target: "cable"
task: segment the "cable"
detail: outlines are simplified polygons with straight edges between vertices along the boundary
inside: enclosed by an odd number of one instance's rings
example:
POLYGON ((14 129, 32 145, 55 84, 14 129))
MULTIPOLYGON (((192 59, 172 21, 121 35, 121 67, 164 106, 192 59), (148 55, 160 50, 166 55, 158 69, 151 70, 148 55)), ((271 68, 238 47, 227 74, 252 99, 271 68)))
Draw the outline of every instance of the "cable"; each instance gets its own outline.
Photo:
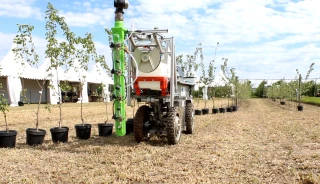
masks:
POLYGON ((130 56, 134 61, 136 66, 136 73, 135 80, 131 83, 129 85, 125 85, 127 86, 125 87, 130 86, 133 84, 134 84, 138 77, 138 70, 139 72, 138 67, 136 60, 135 59, 130 52, 128 52, 128 56, 129 54, 130 56))
POLYGON ((135 32, 134 23, 135 25, 134 20, 133 18, 133 25, 131 25, 131 28, 132 30, 130 34, 124 41, 125 43, 129 38, 130 40, 130 38, 133 34, 135 32))
POLYGON ((116 100, 116 98, 113 103, 112 110, 112 115, 114 116, 115 115, 114 111, 114 107, 116 100))
MULTIPOLYGON (((127 89, 125 86, 125 98, 121 101, 123 101, 127 99, 127 89)), ((123 75, 120 76, 124 77, 124 81, 126 87, 126 78, 124 75, 123 75)))

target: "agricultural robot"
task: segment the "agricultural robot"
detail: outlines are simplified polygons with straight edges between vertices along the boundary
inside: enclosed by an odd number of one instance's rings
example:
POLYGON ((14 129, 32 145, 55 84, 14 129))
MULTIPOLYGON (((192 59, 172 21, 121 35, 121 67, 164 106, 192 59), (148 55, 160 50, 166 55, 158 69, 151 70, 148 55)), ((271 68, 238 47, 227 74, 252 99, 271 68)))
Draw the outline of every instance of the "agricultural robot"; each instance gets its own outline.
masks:
POLYGON ((137 142, 141 142, 153 136, 166 137, 169 145, 177 144, 183 131, 190 134, 194 132, 194 116, 193 103, 191 94, 197 79, 193 77, 185 77, 181 69, 176 65, 175 56, 175 45, 173 37, 165 37, 164 35, 168 30, 157 29, 147 30, 135 30, 129 31, 123 27, 123 9, 129 8, 127 0, 115 0, 114 5, 116 9, 115 14, 115 25, 112 29, 112 34, 113 42, 111 43, 113 60, 113 68, 111 72, 114 76, 114 97, 113 118, 115 121, 116 135, 123 136, 126 132, 126 115, 125 108, 126 104, 130 107, 132 98, 140 102, 144 102, 144 105, 139 107, 134 117, 134 136, 137 142), (127 77, 125 77, 125 53, 128 53, 127 72, 127 77))

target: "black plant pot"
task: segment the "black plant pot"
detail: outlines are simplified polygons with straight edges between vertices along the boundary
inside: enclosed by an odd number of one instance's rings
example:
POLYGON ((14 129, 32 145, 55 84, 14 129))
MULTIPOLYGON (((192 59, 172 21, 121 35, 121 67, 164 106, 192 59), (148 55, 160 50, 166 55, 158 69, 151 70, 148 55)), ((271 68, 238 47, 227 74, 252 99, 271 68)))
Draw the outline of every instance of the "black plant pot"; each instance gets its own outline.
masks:
POLYGON ((213 108, 212 111, 213 114, 215 114, 219 113, 219 108, 213 108))
POLYGON ((24 102, 20 101, 18 101, 18 106, 24 106, 24 102))
POLYGON ((283 102, 280 102, 281 105, 285 105, 285 102, 281 101, 283 102))
POLYGON ((134 119, 132 118, 128 118, 126 122, 126 135, 130 135, 128 134, 133 133, 134 121, 134 119))
POLYGON ((13 130, 9 130, 9 132, 5 131, 0 131, 0 148, 10 148, 15 147, 16 141, 16 139, 17 131, 13 130))
POLYGON ((203 115, 208 114, 209 114, 209 109, 207 108, 203 109, 202 108, 202 113, 203 115))
POLYGON ((26 143, 31 146, 33 146, 42 145, 44 140, 45 134, 46 136, 46 131, 42 129, 38 129, 38 130, 37 132, 35 128, 30 128, 26 129, 26 143))
POLYGON ((302 105, 298 105, 297 107, 298 111, 303 111, 303 106, 302 105))
POLYGON ((226 109, 227 112, 232 112, 233 107, 232 109, 232 107, 229 107, 227 108, 226 109))
POLYGON ((225 113, 225 110, 227 109, 223 108, 219 108, 219 112, 221 113, 225 113))
POLYGON ((55 143, 61 142, 64 143, 68 142, 68 136, 69 128, 67 127, 60 127, 62 128, 56 127, 54 127, 50 129, 52 140, 55 143))
POLYGON ((112 134, 113 128, 113 124, 111 123, 100 123, 99 122, 98 127, 99 136, 111 136, 112 134))
POLYGON ((90 138, 91 134, 91 129, 92 125, 90 124, 77 124, 75 125, 76 133, 76 137, 78 137, 80 139, 86 140, 90 138))
POLYGON ((238 110, 238 106, 232 106, 232 111, 237 111, 238 110))
POLYGON ((195 110, 195 115, 201 115, 202 113, 202 111, 200 110, 195 110))

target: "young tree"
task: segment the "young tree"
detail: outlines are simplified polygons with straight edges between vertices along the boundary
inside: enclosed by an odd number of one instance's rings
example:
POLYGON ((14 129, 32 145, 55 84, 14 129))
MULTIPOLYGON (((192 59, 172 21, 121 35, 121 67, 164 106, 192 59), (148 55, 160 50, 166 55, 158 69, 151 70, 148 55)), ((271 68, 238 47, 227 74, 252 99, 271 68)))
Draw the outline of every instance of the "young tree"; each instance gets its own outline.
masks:
POLYGON ((230 97, 234 98, 235 96, 235 91, 234 89, 236 85, 238 78, 236 76, 235 72, 235 68, 228 69, 228 64, 227 66, 228 58, 223 58, 221 59, 225 61, 224 62, 222 66, 221 64, 221 69, 223 73, 224 76, 223 79, 228 87, 228 89, 226 93, 226 95, 228 98, 228 108, 229 106, 229 99, 230 97))
POLYGON ((83 92, 83 86, 85 85, 86 81, 86 77, 85 72, 89 71, 88 70, 89 62, 92 61, 103 63, 103 61, 99 61, 100 59, 104 59, 104 57, 99 57, 97 54, 96 50, 95 45, 92 39, 93 38, 91 34, 90 33, 86 33, 85 37, 79 37, 75 38, 75 44, 77 44, 77 46, 75 52, 75 59, 79 62, 79 66, 75 66, 75 70, 79 73, 79 80, 80 84, 79 87, 80 95, 81 109, 80 107, 82 125, 84 125, 83 110, 83 95, 82 90, 83 92))
MULTIPOLYGON (((7 103, 7 99, 4 98, 4 95, 0 95, 0 110, 3 114, 5 123, 6 131, 7 132, 9 132, 9 129, 7 119, 7 112, 9 112, 9 104, 7 103)), ((1 87, 2 89, 2 86, 1 87)))
POLYGON ((56 82, 52 78, 50 86, 54 91, 59 98, 59 117, 60 115, 59 124, 59 128, 63 127, 62 126, 62 98, 61 91, 62 89, 69 90, 69 86, 65 83, 61 83, 59 77, 58 68, 61 67, 68 68, 73 65, 73 57, 76 52, 76 38, 75 34, 71 31, 65 21, 65 18, 58 15, 58 12, 51 3, 48 3, 45 20, 47 18, 46 27, 45 25, 46 31, 47 50, 45 51, 46 57, 50 59, 50 65, 46 71, 55 70, 56 72, 56 82), (58 33, 58 29, 57 31, 58 26, 60 27, 66 40, 59 42, 58 37, 57 39, 58 33), (54 85, 51 83, 55 82, 58 84, 54 85))
MULTIPOLYGON (((195 77, 195 71, 196 73, 198 69, 200 64, 198 63, 197 58, 201 51, 202 54, 202 47, 200 42, 198 45, 198 46, 195 51, 193 55, 186 55, 186 61, 183 57, 183 55, 178 55, 176 58, 176 60, 177 66, 181 68, 182 72, 183 72, 185 77, 195 77)), ((197 107, 198 109, 199 100, 199 96, 200 90, 198 90, 197 93, 197 107)))
POLYGON ((254 95, 257 97, 263 98, 265 94, 265 89, 266 91, 265 86, 267 83, 267 81, 265 80, 263 80, 256 89, 254 95))
MULTIPOLYGON (((204 85, 204 87, 208 86, 211 90, 211 95, 212 93, 214 94, 214 87, 213 83, 215 79, 215 69, 214 64, 216 57, 216 51, 218 47, 219 43, 220 42, 217 42, 217 46, 216 44, 214 59, 209 62, 209 65, 207 70, 206 71, 206 67, 204 63, 204 59, 202 51, 202 47, 201 49, 200 52, 200 56, 201 62, 200 60, 200 65, 202 72, 202 76, 201 74, 200 80, 204 85)), ((203 108, 206 108, 207 100, 205 100, 205 107, 203 108)), ((213 96, 213 109, 214 107, 214 95, 213 96)))
POLYGON ((186 55, 186 61, 183 56, 184 55, 178 55, 176 58, 176 62, 178 67, 179 66, 184 74, 185 74, 185 77, 194 77, 195 71, 196 73, 199 67, 199 63, 197 61, 198 54, 203 50, 201 45, 203 44, 199 43, 195 50, 194 54, 192 55, 186 55))
MULTIPOLYGON (((36 51, 35 45, 33 41, 32 32, 34 30, 34 26, 28 25, 22 25, 18 24, 18 32, 16 36, 13 41, 16 47, 12 50, 15 54, 15 60, 21 62, 22 66, 29 65, 37 69, 39 68, 38 66, 39 60, 39 56, 36 51)), ((29 106, 33 111, 36 115, 36 131, 38 131, 39 123, 40 104, 41 104, 42 95, 46 81, 45 79, 38 79, 36 75, 36 81, 40 89, 39 93, 37 109, 36 110, 32 109, 30 105, 29 106)), ((23 89, 22 91, 22 95, 29 105, 31 100, 26 97, 26 93, 27 89, 23 89)))
POLYGON ((314 67, 315 63, 311 63, 311 66, 310 64, 309 69, 305 77, 304 82, 302 82, 302 79, 301 74, 300 74, 298 69, 296 69, 297 74, 298 78, 298 84, 297 88, 298 94, 298 104, 300 107, 301 103, 301 95, 305 95, 307 92, 309 88, 311 88, 313 83, 308 83, 307 81, 311 73, 314 69, 314 67))

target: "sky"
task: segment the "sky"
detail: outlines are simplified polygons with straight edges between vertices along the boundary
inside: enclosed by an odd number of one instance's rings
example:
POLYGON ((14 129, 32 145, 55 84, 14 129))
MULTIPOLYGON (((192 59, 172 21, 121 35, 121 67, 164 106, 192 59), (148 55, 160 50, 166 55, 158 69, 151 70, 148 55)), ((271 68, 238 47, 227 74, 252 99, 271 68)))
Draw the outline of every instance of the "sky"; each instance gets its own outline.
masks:
MULTIPOLYGON (((129 0, 129 6, 124 15, 125 26, 130 30, 152 29, 156 27, 169 30, 168 36, 175 38, 176 46, 176 55, 183 54, 193 54, 198 43, 202 43, 204 58, 205 63, 215 60, 216 73, 219 73, 220 67, 223 62, 222 58, 228 58, 228 68, 234 68, 240 79, 266 79, 270 80, 283 79, 294 79, 296 75, 296 68, 305 77, 311 63, 315 63, 314 71, 310 74, 310 78, 320 78, 320 20, 320 0, 196 0, 129 0)), ((108 45, 108 36, 103 29, 114 27, 114 13, 113 0, 85 0, 81 1, 67 0, 51 0, 53 5, 65 19, 72 31, 78 35, 83 36, 88 32, 93 34, 99 54, 106 54, 107 62, 111 67, 110 49, 108 45)), ((0 0, 0 60, 4 58, 11 47, 13 38, 17 32, 17 24, 30 24, 35 26, 34 37, 38 53, 43 56, 46 44, 45 39, 45 13, 48 1, 44 0, 0 0)))

